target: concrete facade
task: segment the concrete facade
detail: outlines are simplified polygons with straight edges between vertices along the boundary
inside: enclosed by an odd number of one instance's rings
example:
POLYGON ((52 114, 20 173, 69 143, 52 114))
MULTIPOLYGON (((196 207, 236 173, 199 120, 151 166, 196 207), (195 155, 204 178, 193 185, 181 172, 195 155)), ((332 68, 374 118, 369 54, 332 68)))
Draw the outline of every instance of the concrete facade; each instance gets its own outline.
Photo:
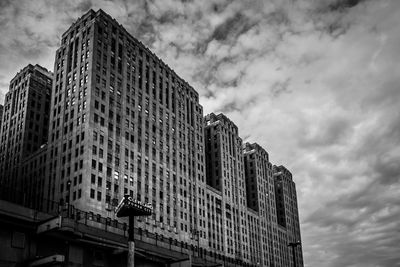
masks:
POLYGON ((128 194, 140 201, 151 203, 155 212, 151 218, 138 218, 136 225, 148 231, 198 247, 208 248, 207 234, 208 230, 205 199, 204 150, 202 109, 198 101, 198 93, 172 70, 107 14, 100 10, 89 12, 77 20, 62 36, 62 44, 56 52, 53 90, 48 151, 47 183, 45 187, 45 198, 72 204, 77 208, 88 210, 115 219, 114 208, 124 194, 128 194))
POLYGON ((243 147, 246 182, 246 189, 249 209, 256 211, 258 218, 259 239, 260 255, 261 258, 259 259, 263 266, 277 266, 276 253, 277 246, 276 241, 277 236, 276 232, 277 220, 276 214, 275 191, 273 176, 273 168, 268 154, 261 146, 256 143, 246 143, 243 147))
POLYGON ((4 107, 4 106, 0 104, 0 133, 1 131, 2 122, 2 118, 4 107))
POLYGON ((238 134, 238 127, 224 115, 211 113, 205 117, 206 162, 207 178, 207 183, 215 189, 221 192, 222 223, 226 225, 223 228, 223 235, 220 241, 220 245, 225 254, 240 261, 251 263, 246 211, 246 195, 242 147, 242 141, 238 134))
POLYGON ((21 188, 21 182, 22 176, 20 171, 20 167, 23 159, 33 153, 43 144, 47 141, 50 103, 52 80, 52 73, 46 69, 38 65, 33 66, 29 64, 17 74, 10 82, 9 92, 6 93, 4 107, 2 125, 0 129, 0 183, 3 187, 14 188, 21 188))
POLYGON ((46 167, 48 159, 47 144, 43 144, 41 147, 30 155, 24 158, 21 165, 21 169, 23 174, 23 178, 22 182, 23 188, 22 192, 19 194, 23 194, 25 198, 30 200, 29 207, 38 209, 43 210, 46 204, 43 200, 45 184, 46 184, 46 167))
MULTIPOLYGON (((5 133, 1 139, 0 168, 18 156, 18 165, 23 172, 22 191, 18 188, 6 197, 11 200, 46 214, 62 216, 73 232, 86 233, 92 226, 108 229, 97 236, 102 241, 94 247, 107 245, 110 249, 104 254, 85 250, 89 240, 75 240, 76 249, 69 245, 62 246, 53 254, 45 253, 39 256, 59 255, 64 257, 63 262, 69 261, 72 251, 76 266, 88 264, 108 266, 108 257, 122 266, 126 258, 125 220, 117 220, 114 209, 125 194, 152 205, 155 213, 150 217, 138 217, 135 223, 135 232, 140 237, 138 258, 147 266, 292 266, 288 242, 300 241, 300 233, 295 184, 289 171, 282 166, 275 167, 270 163, 268 153, 258 144, 243 143, 236 125, 225 115, 212 113, 204 117, 197 92, 139 41, 132 36, 116 21, 104 12, 91 10, 80 18, 62 35, 60 47, 56 52, 51 92, 46 93, 49 121, 41 120, 43 138, 33 143, 19 154, 14 154, 16 141, 13 118, 24 117, 27 111, 14 112, 16 106, 25 106, 17 101, 25 97, 19 90, 24 87, 25 69, 12 80, 6 99, 3 127, 5 133), (119 236, 109 235, 112 227, 119 236), (145 253, 146 248, 153 253, 145 253)), ((303 266, 301 249, 297 248, 298 266, 303 266)), ((47 91, 50 82, 45 79, 47 91)), ((57 232, 57 238, 66 239, 57 232)))
MULTIPOLYGON (((300 225, 298 212, 298 208, 296 188, 291 172, 285 166, 277 166, 273 165, 274 174, 274 178, 277 213, 277 222, 280 229, 281 240, 282 246, 291 242, 301 242, 300 225)), ((286 246, 287 249, 283 249, 281 253, 288 262, 285 263, 280 266, 288 266, 289 264, 293 264, 292 253, 286 246)), ((303 266, 302 248, 298 246, 295 250, 296 256, 296 266, 303 266)))
MULTIPOLYGON (((235 244, 240 239, 240 245, 236 247, 234 258, 240 263, 258 266, 277 266, 284 267, 293 265, 291 248, 287 245, 291 242, 300 241, 300 233, 295 186, 290 173, 286 168, 273 166, 269 159, 268 153, 257 143, 245 143, 242 147, 242 141, 239 136, 237 126, 224 115, 211 113, 204 118, 205 129, 205 145, 206 173, 208 188, 207 201, 211 216, 209 216, 210 246, 215 249, 229 255, 230 251, 226 250, 226 244, 230 242, 231 229, 241 229, 233 231, 235 244), (231 209, 233 214, 243 214, 245 218, 233 216, 241 220, 234 219, 233 222, 239 222, 236 226, 230 224, 231 209), (225 227, 220 232, 218 226, 225 223, 225 227)), ((297 266, 303 266, 301 248, 296 248, 297 266)))
MULTIPOLYGON (((0 266, 122 266, 126 266, 127 254, 127 234, 125 226, 114 221, 109 221, 105 218, 96 216, 76 210, 70 213, 65 210, 55 213, 46 213, 1 200, 0 201, 0 266)), ((186 244, 178 244, 173 241, 158 238, 153 234, 143 231, 135 231, 136 250, 135 255, 135 266, 164 267, 170 267, 177 266, 188 267, 193 265, 192 256, 193 252, 188 249, 186 244)), ((214 266, 219 263, 204 261, 202 266, 214 266)))

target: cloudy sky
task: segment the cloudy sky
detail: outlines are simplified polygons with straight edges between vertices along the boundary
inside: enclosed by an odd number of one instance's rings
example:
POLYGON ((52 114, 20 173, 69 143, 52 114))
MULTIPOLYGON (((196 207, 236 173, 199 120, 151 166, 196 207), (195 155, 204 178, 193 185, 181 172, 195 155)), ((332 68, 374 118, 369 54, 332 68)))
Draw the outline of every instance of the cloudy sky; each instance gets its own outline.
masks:
POLYGON ((273 163, 286 165, 292 172, 297 184, 305 262, 306 266, 400 266, 400 26, 400 0, 359 1, 355 0, 246 0, 178 1, 166 0, 140 1, 90 1, 0 0, 0 103, 3 103, 10 79, 23 67, 29 63, 38 63, 53 70, 54 55, 62 34, 72 22, 88 10, 101 8, 117 19, 126 29, 143 42, 198 91, 205 113, 223 112, 237 124, 244 141, 257 142, 267 150, 273 163))

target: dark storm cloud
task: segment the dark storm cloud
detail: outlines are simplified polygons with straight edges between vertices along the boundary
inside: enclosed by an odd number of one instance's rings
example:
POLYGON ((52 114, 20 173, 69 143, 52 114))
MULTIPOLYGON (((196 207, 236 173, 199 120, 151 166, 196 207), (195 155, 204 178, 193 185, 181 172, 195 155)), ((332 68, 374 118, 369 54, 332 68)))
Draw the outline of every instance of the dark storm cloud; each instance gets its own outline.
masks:
POLYGON ((236 13, 235 15, 229 18, 224 22, 217 27, 215 29, 212 34, 211 39, 214 39, 218 41, 228 41, 233 39, 233 41, 239 36, 244 33, 248 31, 253 26, 249 18, 248 18, 244 15, 240 13, 236 13))
POLYGON ((234 2, 232 1, 228 1, 224 2, 212 3, 210 6, 210 11, 212 11, 216 13, 222 13, 231 2, 234 2))
POLYGON ((335 0, 327 5, 327 11, 332 12, 333 12, 337 11, 342 12, 349 8, 351 8, 359 4, 360 3, 366 1, 364 0, 335 0))
MULTIPOLYGON (((322 207, 317 210, 306 219, 305 225, 311 224, 320 229, 326 233, 332 233, 332 236, 327 240, 322 240, 321 245, 329 246, 333 254, 338 255, 334 262, 339 266, 398 266, 399 259, 396 255, 396 247, 400 240, 398 233, 400 222, 396 219, 398 215, 400 202, 398 198, 394 195, 386 195, 386 189, 380 185, 373 182, 361 187, 353 193, 344 195, 334 201, 327 203, 322 207), (344 258, 339 255, 348 255, 344 258), (364 250, 368 250, 367 255, 364 250), (374 263, 380 262, 376 265, 374 263)), ((320 236, 321 239, 327 236, 320 236)))
POLYGON ((169 10, 165 12, 158 18, 156 18, 157 22, 161 24, 168 24, 172 23, 179 18, 180 15, 177 13, 171 10, 169 10))
POLYGON ((316 24, 316 28, 331 35, 332 37, 337 38, 342 35, 346 33, 350 28, 353 21, 347 19, 343 19, 351 10, 352 8, 356 8, 368 0, 328 0, 326 1, 317 1, 315 7, 309 11, 311 16, 316 24))

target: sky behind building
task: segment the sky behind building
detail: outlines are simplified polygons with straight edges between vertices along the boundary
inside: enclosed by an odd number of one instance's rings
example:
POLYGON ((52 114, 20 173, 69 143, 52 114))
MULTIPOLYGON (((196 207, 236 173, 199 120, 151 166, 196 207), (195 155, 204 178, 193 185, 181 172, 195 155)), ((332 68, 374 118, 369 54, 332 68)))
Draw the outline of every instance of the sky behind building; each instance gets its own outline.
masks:
POLYGON ((0 101, 2 104, 11 78, 28 63, 39 64, 51 70, 61 35, 78 18, 90 9, 102 8, 124 26, 131 34, 139 39, 199 92, 205 114, 223 112, 239 127, 239 135, 246 141, 259 143, 269 152, 271 163, 285 165, 292 173, 297 186, 305 266, 400 266, 399 246, 400 188, 400 89, 398 83, 400 76, 400 52, 400 1, 315 0, 215 1, 79 1, 12 1, 2 0, 0 4, 0 101))

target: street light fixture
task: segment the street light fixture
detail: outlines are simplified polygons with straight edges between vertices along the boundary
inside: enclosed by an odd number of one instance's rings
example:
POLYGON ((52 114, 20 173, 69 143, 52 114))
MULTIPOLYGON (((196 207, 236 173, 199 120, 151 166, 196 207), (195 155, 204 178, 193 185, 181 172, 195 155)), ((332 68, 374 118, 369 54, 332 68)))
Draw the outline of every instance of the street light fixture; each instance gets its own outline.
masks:
POLYGON ((289 245, 287 246, 292 248, 292 255, 294 267, 297 267, 296 259, 295 250, 296 247, 301 245, 301 242, 299 241, 295 241, 297 242, 291 242, 288 244, 289 245))
POLYGON ((71 184, 72 184, 71 180, 68 180, 67 183, 67 192, 68 194, 66 203, 70 204, 68 203, 70 203, 71 184))
POLYGON ((192 238, 195 237, 197 238, 197 240, 195 239, 197 242, 197 255, 200 259, 200 237, 199 233, 200 234, 199 230, 195 229, 193 229, 192 232, 192 238))

